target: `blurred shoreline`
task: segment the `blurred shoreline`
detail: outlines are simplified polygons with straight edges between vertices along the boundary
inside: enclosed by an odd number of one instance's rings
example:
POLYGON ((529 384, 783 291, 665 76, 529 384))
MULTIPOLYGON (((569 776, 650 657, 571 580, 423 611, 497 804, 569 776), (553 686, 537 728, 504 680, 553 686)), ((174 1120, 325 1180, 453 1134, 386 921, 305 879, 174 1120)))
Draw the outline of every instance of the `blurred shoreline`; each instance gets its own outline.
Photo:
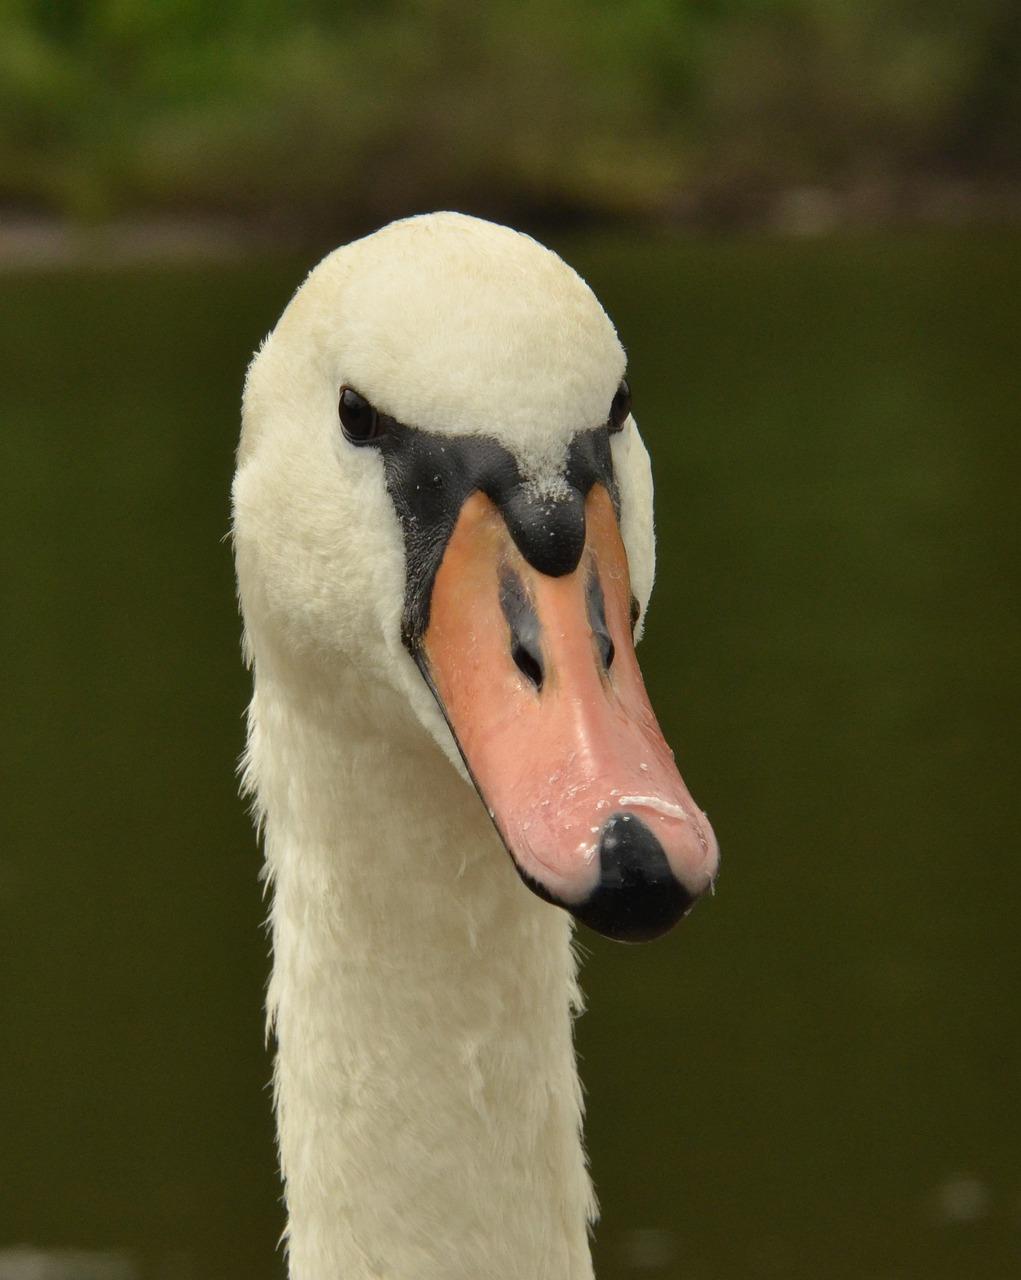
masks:
MULTIPOLYGON (((895 184, 869 184, 839 191, 819 186, 797 186, 728 203, 704 194, 676 202, 675 207, 643 219, 598 218, 580 211, 542 212, 533 217, 528 210, 477 208, 463 201, 458 206, 462 211, 490 217, 530 232, 568 229, 654 236, 673 234, 695 238, 725 235, 788 238, 930 229, 1009 229, 1021 227, 1021 183, 994 183, 932 178, 895 184)), ((0 270, 7 272, 76 267, 236 261, 267 253, 325 252, 332 246, 367 233, 387 219, 360 225, 339 215, 332 233, 321 227, 312 230, 290 220, 189 215, 135 215, 93 223, 10 209, 0 212, 0 270)), ((427 210, 393 211, 393 218, 427 210)))

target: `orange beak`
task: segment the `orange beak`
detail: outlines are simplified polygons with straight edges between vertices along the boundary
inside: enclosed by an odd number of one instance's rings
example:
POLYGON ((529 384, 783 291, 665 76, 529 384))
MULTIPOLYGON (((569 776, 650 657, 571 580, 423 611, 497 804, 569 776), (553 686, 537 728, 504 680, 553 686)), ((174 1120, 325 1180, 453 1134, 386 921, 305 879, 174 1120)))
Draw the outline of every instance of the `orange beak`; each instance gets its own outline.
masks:
POLYGON ((715 880, 719 851, 708 820, 691 799, 650 706, 633 647, 629 568, 612 501, 603 485, 595 485, 585 501, 585 548, 574 571, 555 578, 536 571, 519 552, 497 507, 480 491, 466 499, 433 583, 427 627, 415 655, 442 708, 476 786, 522 878, 532 889, 608 936, 633 942, 655 937, 669 929, 715 880))

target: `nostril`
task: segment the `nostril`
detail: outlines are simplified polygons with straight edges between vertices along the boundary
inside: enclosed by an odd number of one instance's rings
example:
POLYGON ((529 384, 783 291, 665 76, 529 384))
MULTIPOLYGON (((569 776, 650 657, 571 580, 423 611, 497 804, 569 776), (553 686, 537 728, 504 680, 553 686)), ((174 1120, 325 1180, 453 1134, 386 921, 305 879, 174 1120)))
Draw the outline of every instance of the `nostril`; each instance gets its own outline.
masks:
POLYGON ((611 638, 607 635, 604 642, 601 646, 604 669, 609 671, 613 663, 615 655, 615 647, 611 638))
POLYGON ((605 600, 601 584, 594 565, 590 570, 586 591, 588 615, 591 628, 597 646, 600 661, 605 672, 609 672, 615 657, 615 648, 606 619, 605 600))
POLYGON ((539 620, 532 602, 518 574, 506 564, 501 571, 500 586, 500 604, 509 628, 511 656, 518 668, 537 690, 542 690, 544 675, 539 620))
POLYGON ((544 674, 541 656, 536 652, 532 652, 520 637, 515 637, 512 646, 512 656, 515 663, 524 676, 535 686, 536 690, 541 690, 544 678, 544 674))

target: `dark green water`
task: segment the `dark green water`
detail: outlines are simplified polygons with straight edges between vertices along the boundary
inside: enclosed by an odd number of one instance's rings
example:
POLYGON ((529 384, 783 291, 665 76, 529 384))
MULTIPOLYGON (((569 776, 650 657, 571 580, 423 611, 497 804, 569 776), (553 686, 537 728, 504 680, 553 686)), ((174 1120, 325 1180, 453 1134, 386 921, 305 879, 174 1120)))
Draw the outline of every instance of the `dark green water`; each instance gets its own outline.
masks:
MULTIPOLYGON (((629 348, 637 414, 655 457, 661 570, 642 656, 654 702, 694 792, 713 818, 726 858, 719 893, 665 942, 632 950, 586 936, 589 1011, 579 1028, 592 1160, 604 1211, 596 1245, 601 1278, 1001 1280, 1021 1274, 1021 1168, 1017 794, 1019 610, 1014 530, 1018 496, 1021 240, 997 237, 690 245, 589 242, 562 246, 603 296, 629 348)), ((5 277, 0 325, 6 375, 0 397, 4 801, 0 821, 0 1244, 127 1250, 146 1277, 175 1280, 264 1280, 280 1274, 278 1197, 260 1009, 268 958, 254 841, 234 788, 247 683, 239 663, 229 550, 223 543, 242 368, 309 263, 277 262, 227 268, 5 277)))

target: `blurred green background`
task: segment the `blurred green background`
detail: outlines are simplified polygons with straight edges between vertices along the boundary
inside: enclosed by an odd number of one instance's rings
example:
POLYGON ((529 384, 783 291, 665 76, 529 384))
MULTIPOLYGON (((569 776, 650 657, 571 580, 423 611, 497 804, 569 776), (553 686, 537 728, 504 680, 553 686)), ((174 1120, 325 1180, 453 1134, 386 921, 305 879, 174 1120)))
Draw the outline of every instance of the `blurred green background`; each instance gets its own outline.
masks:
POLYGON ((3 38, 0 42, 0 197, 19 208, 53 211, 92 221, 137 211, 235 216, 271 229, 292 228, 325 235, 416 209, 467 205, 512 218, 721 222, 970 217, 983 208, 1016 207, 1021 167, 1021 6, 1010 0, 646 0, 495 0, 473 5, 461 0, 241 0, 222 6, 195 0, 2 0, 3 38))
POLYGON ((725 849, 719 893, 664 943, 630 950, 584 934, 589 1012, 578 1026, 593 1168, 604 1212, 594 1246, 601 1279, 1006 1280, 1021 1273, 1021 1160, 1017 792, 1019 631, 1016 534, 1021 296, 1019 7, 999 2, 846 5, 827 0, 508 4, 42 3, 6 0, 0 54, 0 330, 6 373, 0 392, 4 801, 0 827, 0 1280, 270 1280, 281 1275, 279 1201, 261 1010, 268 960, 257 848, 234 783, 246 694, 225 529, 241 381, 248 357, 322 249, 393 215, 450 206, 508 219, 550 242, 590 280, 620 329, 657 481, 660 575, 641 656, 661 721, 725 849))

